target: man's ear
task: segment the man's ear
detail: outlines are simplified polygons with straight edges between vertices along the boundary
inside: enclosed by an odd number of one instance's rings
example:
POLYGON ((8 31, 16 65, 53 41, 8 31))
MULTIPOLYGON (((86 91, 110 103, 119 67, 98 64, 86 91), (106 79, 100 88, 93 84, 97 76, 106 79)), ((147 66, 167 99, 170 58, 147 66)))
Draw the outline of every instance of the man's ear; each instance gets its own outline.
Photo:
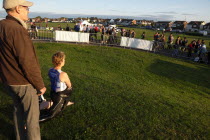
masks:
POLYGON ((19 15, 20 13, 20 6, 16 6, 15 9, 15 10, 19 15))

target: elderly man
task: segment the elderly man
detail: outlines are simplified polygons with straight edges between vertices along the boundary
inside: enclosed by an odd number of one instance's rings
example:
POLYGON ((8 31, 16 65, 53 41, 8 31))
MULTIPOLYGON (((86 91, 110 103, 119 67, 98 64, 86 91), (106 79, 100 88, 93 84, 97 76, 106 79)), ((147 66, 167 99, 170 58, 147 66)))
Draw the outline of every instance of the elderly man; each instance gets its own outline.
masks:
POLYGON ((3 0, 3 7, 6 11, 8 15, 5 20, 0 21, 0 80, 6 88, 9 94, 12 98, 14 103, 14 120, 16 139, 19 140, 29 139, 30 140, 40 140, 39 114, 38 95, 44 94, 46 90, 41 74, 40 68, 32 41, 31 41, 27 31, 27 27, 25 22, 28 20, 29 7, 34 3, 23 0, 3 0))

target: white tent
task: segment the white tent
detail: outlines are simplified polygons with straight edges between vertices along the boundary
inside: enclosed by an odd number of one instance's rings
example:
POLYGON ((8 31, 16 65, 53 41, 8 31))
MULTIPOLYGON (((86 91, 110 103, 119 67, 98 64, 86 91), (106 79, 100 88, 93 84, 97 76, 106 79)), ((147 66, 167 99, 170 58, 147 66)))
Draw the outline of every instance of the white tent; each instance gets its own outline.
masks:
POLYGON ((114 19, 112 19, 108 22, 110 23, 114 23, 114 19))
POLYGON ((86 20, 83 21, 82 20, 80 24, 82 25, 86 24, 84 25, 90 25, 90 23, 86 20))

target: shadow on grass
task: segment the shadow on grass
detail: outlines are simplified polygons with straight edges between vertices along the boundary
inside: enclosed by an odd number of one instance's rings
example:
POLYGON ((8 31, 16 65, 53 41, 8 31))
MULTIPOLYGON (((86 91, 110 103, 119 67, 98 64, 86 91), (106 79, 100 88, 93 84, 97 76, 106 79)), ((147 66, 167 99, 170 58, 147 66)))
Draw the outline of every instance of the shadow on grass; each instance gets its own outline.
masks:
POLYGON ((15 139, 14 126, 12 123, 13 123, 13 108, 12 104, 8 103, 13 99, 6 94, 8 94, 5 90, 3 86, 3 85, 0 84, 0 111, 1 109, 0 118, 0 140, 1 138, 1 137, 6 138, 10 140, 11 140, 15 139))
POLYGON ((8 120, 12 122, 13 120, 13 112, 10 110, 13 110, 12 106, 8 106, 6 107, 1 107, 0 109, 2 113, 1 112, 0 123, 1 124, 0 127, 1 125, 0 130, 1 128, 0 133, 0 137, 2 136, 4 137, 13 140, 11 139, 15 139, 14 126, 6 120, 10 119, 8 120))
MULTIPOLYGON (((208 89, 210 89, 210 69, 204 66, 198 65, 195 66, 195 68, 188 67, 183 65, 177 64, 170 62, 158 59, 146 69, 150 70, 148 71, 155 74, 161 76, 165 77, 171 80, 178 80, 183 83, 190 83, 196 85, 194 86, 199 86, 204 87, 208 89)), ((208 94, 210 94, 209 92, 208 94)))

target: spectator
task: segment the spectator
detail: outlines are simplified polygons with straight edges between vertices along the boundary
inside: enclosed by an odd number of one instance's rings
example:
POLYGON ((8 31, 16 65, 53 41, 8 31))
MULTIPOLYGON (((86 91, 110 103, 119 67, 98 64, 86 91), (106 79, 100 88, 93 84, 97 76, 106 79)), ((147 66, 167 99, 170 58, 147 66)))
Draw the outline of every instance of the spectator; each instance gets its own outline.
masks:
POLYGON ((171 49, 172 47, 173 42, 174 38, 172 33, 171 33, 168 38, 168 48, 171 49))
POLYGON ((175 42, 174 48, 179 48, 180 44, 180 42, 181 38, 178 36, 175 42))
POLYGON ((121 32, 121 36, 124 36, 124 29, 122 27, 121 32))
POLYGON ((166 37, 165 39, 165 34, 162 34, 160 37, 160 46, 163 50, 165 47, 165 43, 166 37))
POLYGON ((90 32, 90 28, 89 25, 87 25, 86 30, 85 32, 89 33, 90 32))
POLYGON ((199 49, 199 56, 200 60, 205 61, 206 57, 205 57, 207 52, 206 45, 205 46, 205 41, 203 40, 202 39, 201 46, 199 49))
POLYGON ((144 31, 141 36, 141 39, 145 39, 146 35, 144 31))
POLYGON ((194 51, 195 54, 197 54, 200 47, 201 47, 201 43, 200 39, 198 39, 195 46, 194 51))
POLYGON ((103 44, 107 41, 105 39, 106 31, 104 26, 102 26, 101 29, 101 43, 103 44))
POLYGON ((74 29, 77 33, 78 32, 80 31, 80 26, 77 24, 75 24, 74 29))
POLYGON ((160 34, 157 32, 154 34, 154 39, 155 41, 159 41, 160 34))
POLYGON ((188 52, 187 56, 190 57, 192 56, 192 51, 194 48, 196 44, 196 41, 194 39, 188 46, 188 52))
POLYGON ((40 68, 34 46, 28 34, 27 29, 26 21, 28 21, 29 7, 33 5, 33 3, 28 1, 22 0, 3 0, 3 7, 6 11, 7 15, 5 20, 0 21, 0 56, 0 81, 2 81, 13 101, 14 111, 13 115, 15 128, 15 134, 17 140, 23 140, 27 139, 32 140, 40 140, 41 138, 40 134, 39 119, 39 113, 38 96, 37 94, 41 95, 45 93, 46 89, 42 78, 40 68))
POLYGON ((134 30, 132 30, 131 33, 131 38, 135 38, 136 34, 134 30))
POLYGON ((114 27, 112 27, 111 31, 110 29, 110 34, 109 38, 110 44, 113 44, 115 40, 116 32, 114 27))
POLYGON ((130 35, 131 31, 129 30, 127 30, 126 33, 126 37, 130 37, 130 35))
POLYGON ((61 26, 62 25, 58 24, 57 30, 62 30, 61 26))
POLYGON ((83 24, 83 27, 82 32, 86 32, 86 28, 87 28, 86 24, 83 24))
POLYGON ((180 44, 180 39, 182 39, 178 36, 175 42, 174 49, 172 56, 178 56, 180 44))
POLYGON ((186 38, 185 36, 181 44, 181 51, 185 51, 187 46, 188 40, 186 38))
POLYGON ((70 31, 70 28, 68 24, 67 23, 66 30, 66 31, 70 31))
POLYGON ((31 37, 32 39, 36 39, 37 37, 37 28, 35 23, 33 22, 31 22, 31 34, 32 32, 31 37))
MULTIPOLYGON (((64 52, 57 52, 52 56, 52 60, 54 67, 49 70, 49 75, 51 83, 51 94, 58 93, 60 93, 66 90, 68 90, 72 88, 72 85, 68 76, 67 73, 66 73, 61 70, 62 68, 65 64, 65 56, 64 52)), ((57 105, 55 103, 51 102, 45 100, 44 96, 40 96, 40 110, 45 109, 49 109, 53 104, 57 105)), ((75 103, 69 101, 67 105, 71 105, 75 103)))

